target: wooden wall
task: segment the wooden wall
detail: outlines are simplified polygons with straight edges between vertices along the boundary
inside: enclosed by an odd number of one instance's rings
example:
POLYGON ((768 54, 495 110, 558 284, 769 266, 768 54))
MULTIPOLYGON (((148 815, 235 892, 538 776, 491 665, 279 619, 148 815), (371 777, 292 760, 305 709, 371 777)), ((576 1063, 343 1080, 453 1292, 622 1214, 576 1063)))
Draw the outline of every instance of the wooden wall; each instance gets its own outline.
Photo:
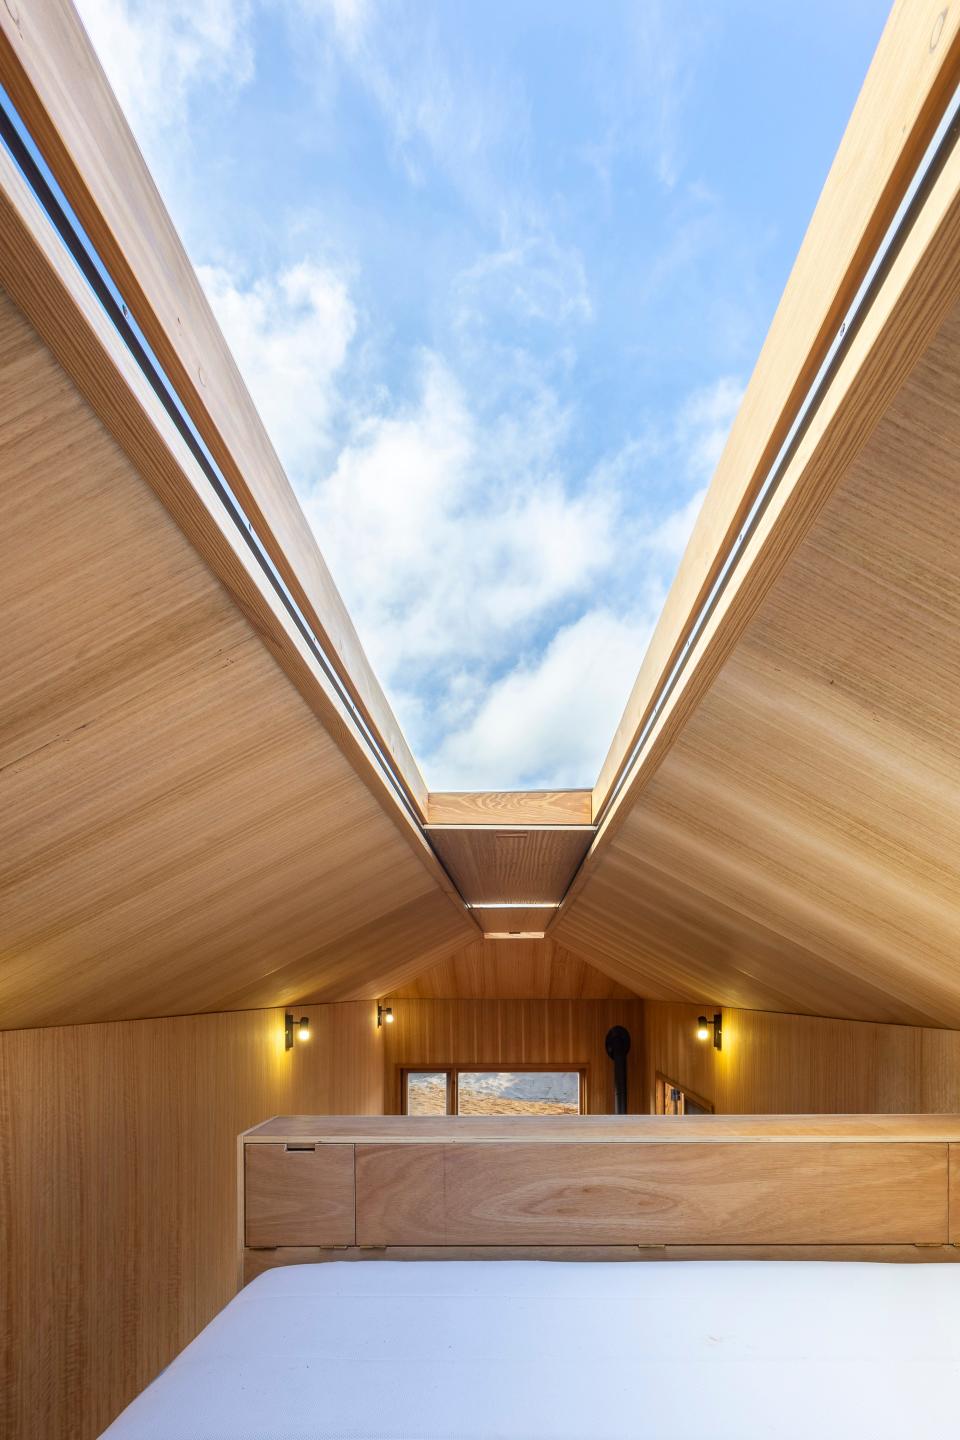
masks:
POLYGON ((652 1109, 654 1078, 657 1071, 713 1102, 717 1113, 950 1113, 960 1111, 960 1032, 954 1031, 729 1009, 723 1009, 723 1047, 720 1052, 695 1038, 695 1019, 706 1008, 712 1018, 714 1007, 645 1002, 645 1049, 647 1109, 652 1109))
POLYGON ((241 1130, 280 1112, 379 1113, 382 1108, 382 1049, 371 1002, 297 1008, 314 1020, 314 1039, 285 1053, 282 1009, 0 1032, 0 1367, 0 1436, 12 1440, 92 1440, 229 1299, 236 1285, 236 1137, 241 1130))
POLYGON ((420 971, 407 982, 392 989, 392 996, 421 999, 527 999, 572 1000, 637 999, 637 995, 577 956, 548 939, 520 939, 500 940, 486 937, 472 943, 433 966, 420 971))
POLYGON ((399 1070, 402 1066, 464 1064, 511 1066, 526 1064, 587 1065, 588 1108, 591 1113, 612 1112, 612 1068, 603 1043, 610 1026, 623 1025, 630 1031, 633 1043, 629 1068, 629 1110, 644 1111, 642 1058, 643 1002, 636 1000, 424 1000, 390 997, 395 1022, 384 1030, 384 1087, 387 1114, 399 1111, 399 1070))

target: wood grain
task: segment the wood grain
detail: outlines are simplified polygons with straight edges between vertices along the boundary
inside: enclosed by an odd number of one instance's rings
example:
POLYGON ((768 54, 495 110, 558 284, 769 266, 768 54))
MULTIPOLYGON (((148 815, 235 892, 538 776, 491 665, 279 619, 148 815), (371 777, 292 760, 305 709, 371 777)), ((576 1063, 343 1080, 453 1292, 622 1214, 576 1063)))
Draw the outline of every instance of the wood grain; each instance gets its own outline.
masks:
POLYGON ((776 1144, 552 1144, 358 1145, 356 1152, 357 1240, 360 1245, 661 1244, 849 1244, 944 1243, 947 1238, 947 1146, 943 1144, 796 1143, 786 1140, 776 1144))
POLYGON ((432 846, 463 897, 470 904, 509 902, 560 902, 589 845, 594 832, 588 827, 555 826, 501 829, 487 826, 462 827, 430 825, 426 832, 432 846))
POLYGON ((0 11, 0 79, 27 123, 84 228, 98 250, 139 325, 294 596, 337 663, 342 678, 396 766, 420 811, 425 814, 426 786, 362 648, 353 625, 142 156, 73 6, 56 0, 27 1, 0 11))
POLYGON ((723 1051, 695 1040, 695 1025, 705 1006, 645 1003, 645 1034, 646 1096, 652 1097, 654 1073, 659 1070, 676 1082, 704 1095, 720 1112, 777 1115, 788 1113, 895 1114, 960 1113, 960 1032, 723 1009, 723 1051))
POLYGON ((382 1108, 382 1062, 371 1004, 310 1007, 315 1040, 288 1053, 283 1049, 283 1010, 0 1032, 0 1433, 8 1440, 94 1440, 122 1408, 155 1377, 235 1293, 237 1279, 236 1136, 279 1109, 375 1113, 382 1108))
POLYGON ((438 1145, 570 1144, 580 1146, 595 1144, 655 1145, 754 1144, 766 1147, 783 1143, 862 1145, 917 1144, 943 1146, 960 1142, 960 1115, 690 1115, 684 1117, 641 1115, 505 1116, 300 1115, 276 1115, 244 1132, 244 1145, 339 1143, 343 1144, 438 1145))
POLYGON ((949 1231, 948 1238, 951 1244, 960 1247, 960 1143, 951 1143, 948 1147, 949 1175, 949 1231))
POLYGON ((614 1025, 624 1025, 632 1035, 634 1046, 628 1069, 628 1102, 632 1112, 644 1109, 641 1049, 643 1021, 642 1005, 635 1000, 562 1001, 489 1000, 423 1001, 391 997, 395 1022, 383 1030, 386 1109, 394 1114, 400 1111, 399 1069, 425 1065, 473 1064, 506 1068, 520 1064, 551 1064, 586 1068, 586 1109, 591 1115, 607 1113, 613 1109, 612 1065, 604 1049, 605 1034, 614 1025))
POLYGON ((829 173, 636 681, 594 790, 594 815, 598 814, 680 650, 689 620, 698 612, 791 425, 798 404, 809 387, 957 83, 960 66, 960 13, 938 0, 896 0, 829 173))
POLYGON ((426 818, 429 824, 490 825, 499 827, 561 824, 590 825, 592 821, 592 792, 588 790, 566 791, 496 791, 474 792, 429 792, 426 818))
POLYGON ((494 938, 502 942, 507 937, 537 939, 543 941, 546 928, 555 917, 555 906, 506 906, 498 907, 483 906, 472 908, 470 914, 480 929, 485 939, 494 938))
POLYGON ((89 1021, 292 1001, 330 988, 370 994, 406 976, 410 960, 434 961, 478 933, 461 908, 451 902, 317 716, 279 668, 259 633, 227 594, 6 296, 0 295, 0 450, 4 479, 0 556, 0 608, 7 619, 0 710, 0 933, 4 957, 0 993, 4 1026, 89 1021), (371 928, 380 948, 369 954, 371 928))
POLYGON ((594 852, 549 936, 652 999, 701 1001, 705 996, 732 1006, 921 1025, 960 1026, 960 998, 954 941, 960 924, 960 674, 955 663, 955 638, 960 629, 960 529, 949 521, 955 510, 955 463, 960 427, 954 396, 960 379, 960 310, 953 307, 740 638, 603 848, 594 852))
POLYGON ((439 999, 525 999, 568 1000, 635 999, 631 991, 550 940, 528 940, 506 941, 485 939, 470 945, 429 969, 418 972, 410 981, 389 991, 391 997, 428 1000, 439 999))
POLYGON ((298 1149, 281 1144, 245 1146, 245 1245, 266 1248, 279 1245, 351 1246, 355 1241, 354 1146, 347 1144, 324 1144, 311 1149, 298 1149))
POLYGON ((268 1270, 289 1265, 347 1261, 512 1261, 523 1260, 625 1263, 698 1260, 725 1261, 856 1262, 905 1264, 960 1263, 960 1245, 781 1245, 691 1246, 669 1245, 564 1246, 412 1246, 360 1247, 332 1250, 313 1247, 244 1251, 242 1285, 268 1270))

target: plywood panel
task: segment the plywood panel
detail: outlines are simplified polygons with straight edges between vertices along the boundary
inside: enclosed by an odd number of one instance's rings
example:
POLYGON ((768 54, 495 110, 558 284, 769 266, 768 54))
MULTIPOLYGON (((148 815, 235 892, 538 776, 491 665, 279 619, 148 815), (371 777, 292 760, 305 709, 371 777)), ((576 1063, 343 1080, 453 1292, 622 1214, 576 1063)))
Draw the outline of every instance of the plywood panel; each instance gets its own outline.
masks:
POLYGON ((398 769, 420 809, 426 809, 426 787, 358 639, 355 629, 222 335, 201 286, 72 4, 33 0, 29 5, 5 7, 0 23, 0 75, 131 310, 287 584, 339 666, 342 678, 398 769))
POLYGON ((279 1144, 244 1147, 245 1225, 245 1244, 254 1248, 282 1245, 353 1245, 355 1240, 354 1146, 331 1144, 304 1150, 279 1144))
POLYGON ((472 907, 470 912, 485 937, 494 937, 500 939, 506 936, 537 938, 542 939, 547 926, 555 917, 556 905, 530 906, 490 906, 482 905, 472 907))
POLYGON ((647 1106, 652 1104, 654 1080, 657 1071, 711 1101, 718 1113, 731 1114, 911 1114, 960 1112, 960 1032, 723 1009, 723 1049, 719 1052, 694 1038, 697 1015, 714 1008, 705 1002, 697 1006, 669 1005, 647 1002, 644 1008, 647 1106))
POLYGON ((432 825, 426 830, 431 844, 465 900, 471 904, 560 902, 589 845, 593 831, 588 827, 555 826, 548 828, 439 827, 432 825))
POLYGON ((872 434, 717 675, 549 934, 655 999, 696 1001, 709 994, 728 1005, 917 1024, 960 1026, 960 976, 954 959, 960 920, 960 673, 954 659, 960 627, 960 530, 953 522, 960 419, 954 400, 960 377, 960 311, 953 310, 872 434))
POLYGON ((538 1143, 575 1144, 614 1143, 635 1146, 717 1143, 758 1144, 841 1142, 846 1145, 927 1144, 948 1145, 960 1142, 960 1115, 725 1115, 653 1116, 649 1115, 495 1116, 321 1115, 276 1115, 243 1133, 243 1145, 286 1143, 329 1143, 413 1145, 538 1143))
POLYGON ((236 1134, 279 1110, 376 1113, 382 1101, 382 1058, 370 1004, 311 1007, 315 1041, 284 1052, 282 1009, 0 1033, 0 1434, 14 1440, 92 1440, 231 1297, 237 1284, 236 1134))
POLYGON ((429 1001, 390 997, 395 1022, 384 1029, 385 1109, 396 1114, 400 1110, 399 1068, 415 1065, 477 1064, 485 1066, 540 1065, 587 1067, 587 1109, 592 1114, 610 1113, 613 1107, 612 1065, 604 1049, 605 1034, 613 1025, 623 1025, 631 1034, 633 1042, 628 1073, 628 1101, 631 1112, 645 1109, 642 1079, 642 1004, 629 1000, 565 1001, 493 1000, 429 1001))
POLYGON ((675 579, 595 788, 594 811, 598 813, 682 646, 688 624, 700 608, 817 371, 957 82, 960 45, 960 15, 937 0, 896 0, 801 247, 675 579))
POLYGON ((331 1261, 401 1261, 548 1260, 635 1263, 700 1260, 725 1261, 857 1262, 907 1264, 960 1263, 960 1247, 949 1245, 910 1245, 690 1246, 680 1245, 552 1246, 445 1246, 362 1248, 324 1250, 317 1247, 293 1247, 283 1250, 247 1250, 243 1259, 243 1284, 247 1284, 267 1270, 292 1264, 313 1264, 331 1261))
POLYGON ((477 933, 460 908, 447 898, 250 626, 7 298, 0 295, 0 448, 4 475, 0 602, 6 625, 0 712, 0 940, 0 1012, 9 1026, 216 1009, 269 974, 293 968, 296 982, 271 988, 273 1004, 315 992, 331 969, 349 976, 350 936, 376 922, 397 966, 447 939, 464 941, 477 933), (414 937, 406 908, 428 902, 414 937))
POLYGON ((496 791, 474 792, 430 792, 428 797, 427 820, 429 824, 489 825, 501 828, 513 825, 590 825, 592 821, 592 793, 589 789, 568 791, 496 791))
POLYGON ((362 1145, 357 1147, 357 1237, 360 1244, 771 1244, 944 1243, 947 1230, 947 1147, 943 1145, 812 1143, 783 1142, 770 1144, 612 1144, 362 1145))
POLYGON ((586 1000, 635 998, 631 991, 549 940, 523 940, 507 941, 486 939, 468 946, 441 963, 419 973, 405 984, 390 990, 390 996, 421 999, 581 999, 586 1000))

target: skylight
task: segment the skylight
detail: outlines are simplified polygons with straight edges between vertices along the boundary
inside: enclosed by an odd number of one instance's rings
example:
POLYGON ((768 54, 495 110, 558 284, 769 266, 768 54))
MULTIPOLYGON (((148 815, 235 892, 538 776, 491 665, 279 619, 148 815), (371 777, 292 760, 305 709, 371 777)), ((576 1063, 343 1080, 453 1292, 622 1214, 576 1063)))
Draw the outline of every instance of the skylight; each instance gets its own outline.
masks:
POLYGON ((218 4, 82 0, 79 7, 404 731, 433 789, 590 786, 595 779, 714 465, 885 19, 885 4, 755 8, 692 4, 678 27, 672 8, 651 3, 530 5, 218 4), (818 105, 812 108, 798 74, 817 74, 818 105))

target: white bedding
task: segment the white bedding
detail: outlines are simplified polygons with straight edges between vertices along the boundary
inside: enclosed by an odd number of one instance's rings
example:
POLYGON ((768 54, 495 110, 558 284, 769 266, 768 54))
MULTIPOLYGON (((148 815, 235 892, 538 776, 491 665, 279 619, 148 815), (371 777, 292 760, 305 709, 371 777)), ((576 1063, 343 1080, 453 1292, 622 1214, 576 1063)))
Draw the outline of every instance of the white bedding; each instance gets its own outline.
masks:
POLYGON ((921 1440, 960 1436, 960 1265, 745 1262, 579 1263, 545 1262, 404 1262, 373 1261, 287 1267, 266 1273, 243 1290, 105 1433, 112 1440, 450 1440, 770 1440, 774 1437, 921 1440))

